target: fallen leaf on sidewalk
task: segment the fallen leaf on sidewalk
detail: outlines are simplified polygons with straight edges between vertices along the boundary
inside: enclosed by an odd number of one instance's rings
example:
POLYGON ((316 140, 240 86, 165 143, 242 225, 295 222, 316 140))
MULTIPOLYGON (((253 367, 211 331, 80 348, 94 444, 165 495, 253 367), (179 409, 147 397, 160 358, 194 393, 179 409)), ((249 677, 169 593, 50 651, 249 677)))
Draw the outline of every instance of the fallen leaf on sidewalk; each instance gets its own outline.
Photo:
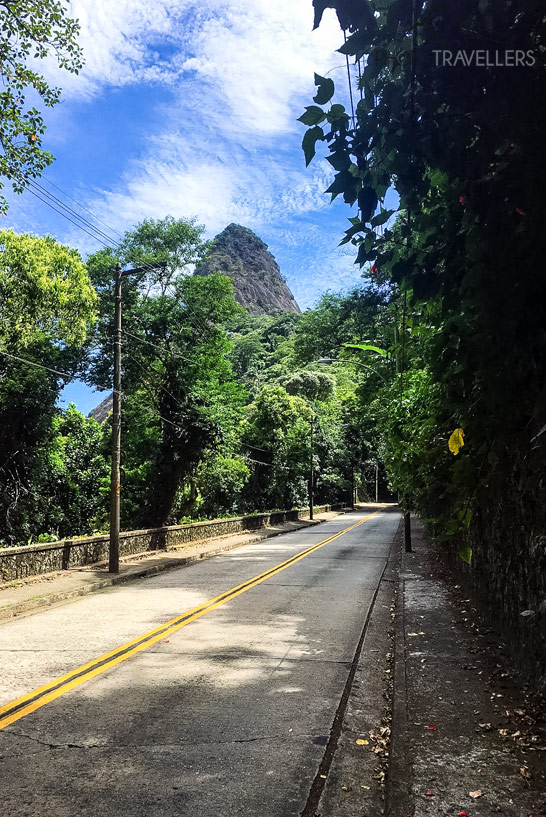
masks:
POLYGON ((465 811, 460 811, 457 816, 458 817, 469 817, 469 813, 465 811))
POLYGON ((521 767, 520 770, 521 775, 527 780, 529 780, 531 777, 532 776, 530 772, 525 767, 521 767))
POLYGON ((482 790, 475 790, 477 791, 469 792, 469 796, 474 799, 476 799, 483 796, 483 794, 482 790))
POLYGON ((426 796, 432 797, 433 795, 434 797, 434 793, 432 792, 426 792, 426 796))
POLYGON ((491 730, 492 728, 492 727, 491 723, 480 723, 479 725, 482 729, 487 730, 491 730))
POLYGON ((409 633, 408 632, 408 636, 413 637, 415 637, 419 635, 419 633, 413 632, 409 633))
POLYGON ((321 773, 320 778, 325 779, 326 779, 327 776, 323 774, 322 775, 321 773))
POLYGON ((367 740, 361 739, 357 739, 356 742, 357 745, 369 745, 369 741, 367 740))
POLYGON ((370 786, 365 785, 361 785, 361 788, 366 790, 370 790, 370 786))

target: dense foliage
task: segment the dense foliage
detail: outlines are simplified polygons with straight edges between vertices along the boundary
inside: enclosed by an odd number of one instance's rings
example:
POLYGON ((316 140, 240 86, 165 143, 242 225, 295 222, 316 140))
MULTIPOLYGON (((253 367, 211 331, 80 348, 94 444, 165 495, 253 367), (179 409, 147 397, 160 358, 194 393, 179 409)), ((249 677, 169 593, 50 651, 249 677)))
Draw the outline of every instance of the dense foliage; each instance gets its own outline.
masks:
POLYGON ((355 111, 331 101, 337 91, 332 80, 316 76, 317 95, 300 120, 310 127, 302 144, 309 162, 318 144, 326 143, 329 162, 337 173, 328 191, 358 208, 345 237, 370 275, 391 288, 397 309, 398 386, 392 385, 387 415, 378 412, 391 478, 411 505, 432 520, 439 538, 454 537, 455 545, 487 591, 488 602, 506 609, 507 620, 516 632, 526 628, 525 643, 542 638, 534 624, 544 618, 545 517, 542 497, 546 402, 543 373, 546 365, 546 281, 541 273, 546 237, 541 227, 545 166, 541 156, 546 113, 544 75, 546 20, 539 0, 493 2, 489 0, 464 0, 455 6, 413 0, 388 0, 384 3, 315 0, 317 26, 326 7, 335 7, 346 38, 340 49, 353 65, 355 111), (401 204, 396 226, 382 203, 390 186, 396 189, 401 204), (458 428, 465 446, 448 448, 448 440, 458 428))
POLYGON ((48 529, 43 513, 49 500, 41 492, 50 446, 55 446, 57 412, 55 404, 63 385, 80 370, 81 362, 81 346, 89 326, 95 319, 97 297, 79 255, 51 239, 3 231, 0 236, 0 541, 20 543, 48 529))
POLYGON ((308 504, 312 465, 314 502, 351 501, 353 485, 363 497, 373 494, 379 439, 374 420, 362 409, 364 395, 375 395, 385 379, 380 366, 360 366, 358 350, 341 349, 345 341, 358 342, 364 337, 392 332, 385 295, 359 288, 345 296, 326 294, 316 308, 301 316, 291 311, 253 317, 234 302, 231 280, 219 273, 202 276, 187 274, 193 264, 207 253, 200 226, 191 221, 168 218, 144 222, 125 235, 117 256, 107 249, 88 257, 86 271, 77 255, 50 240, 5 233, 1 261, 5 310, 3 350, 19 353, 4 360, 0 383, 1 439, 4 510, 0 535, 3 544, 77 535, 108 528, 110 418, 101 424, 84 417, 72 406, 63 412, 55 404, 64 381, 76 373, 98 388, 109 389, 112 377, 113 304, 112 287, 113 268, 117 260, 130 269, 136 263, 143 272, 123 275, 122 527, 129 528, 308 504), (319 365, 320 356, 341 353, 347 364, 319 365), (151 266, 158 261, 167 261, 167 267, 158 271, 151 266), (26 323, 10 324, 21 313, 26 323))
MULTIPOLYGON (((36 104, 52 107, 60 101, 60 89, 51 85, 37 69, 38 59, 52 58, 61 68, 75 74, 82 68, 82 54, 77 42, 79 22, 66 16, 65 3, 59 0, 6 0, 0 4, 0 74, 2 78, 2 90, 0 94, 0 178, 9 180, 14 190, 20 194, 53 160, 53 156, 41 146, 45 128, 43 118, 36 104)), ((5 211, 8 204, 0 194, 0 210, 5 211)), ((0 190, 5 186, 0 180, 0 190)))

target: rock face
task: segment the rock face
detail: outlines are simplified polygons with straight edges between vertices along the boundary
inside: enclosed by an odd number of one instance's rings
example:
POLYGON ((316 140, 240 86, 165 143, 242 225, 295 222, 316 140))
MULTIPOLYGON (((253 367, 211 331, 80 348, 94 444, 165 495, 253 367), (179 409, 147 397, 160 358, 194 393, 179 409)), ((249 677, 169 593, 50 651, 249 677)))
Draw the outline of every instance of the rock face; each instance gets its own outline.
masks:
POLYGON ((98 422, 102 424, 107 418, 109 414, 112 410, 113 404, 113 395, 109 394, 102 402, 91 411, 89 412, 88 416, 94 419, 98 422))
POLYGON ((234 280, 234 292, 236 300, 253 315, 268 314, 278 310, 300 313, 300 309, 281 275, 279 267, 265 243, 248 228, 232 223, 216 236, 208 257, 196 270, 197 275, 206 275, 220 271, 234 280))

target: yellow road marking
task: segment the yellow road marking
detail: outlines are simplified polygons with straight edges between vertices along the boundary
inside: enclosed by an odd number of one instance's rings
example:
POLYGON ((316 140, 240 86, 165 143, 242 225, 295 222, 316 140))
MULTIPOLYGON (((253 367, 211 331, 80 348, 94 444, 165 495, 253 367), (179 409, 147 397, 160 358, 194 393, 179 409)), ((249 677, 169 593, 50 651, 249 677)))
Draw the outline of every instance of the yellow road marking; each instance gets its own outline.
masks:
POLYGON ((228 590, 208 601, 191 609, 148 632, 59 677, 5 705, 0 708, 0 730, 29 714, 71 690, 144 650, 190 623, 295 564, 307 556, 362 524, 382 510, 381 508, 352 525, 263 572, 228 590))

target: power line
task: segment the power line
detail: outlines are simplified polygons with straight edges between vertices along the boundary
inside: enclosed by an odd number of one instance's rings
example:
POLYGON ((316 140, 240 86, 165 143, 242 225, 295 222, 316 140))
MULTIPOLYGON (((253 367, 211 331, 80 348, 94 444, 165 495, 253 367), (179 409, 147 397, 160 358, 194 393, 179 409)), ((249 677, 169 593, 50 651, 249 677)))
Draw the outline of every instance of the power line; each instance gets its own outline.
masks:
POLYGON ((117 247, 119 246, 117 241, 113 237, 94 225, 94 224, 84 217, 79 215, 74 209, 67 205, 60 199, 37 182, 30 179, 29 183, 31 187, 36 188, 44 195, 88 228, 94 231, 101 240, 105 239, 107 242, 111 242, 117 247))
MULTIPOLYGON (((57 375, 67 379, 69 381, 80 380, 76 375, 69 374, 45 365, 14 355, 3 350, 0 350, 0 354, 22 363, 24 363, 28 365, 57 375)), ((59 394, 59 390, 48 387, 51 392, 59 394)))
POLYGON ((76 226, 85 232, 91 237, 95 240, 102 244, 109 249, 113 248, 106 244, 100 239, 71 218, 45 199, 37 193, 30 187, 27 187, 28 192, 29 192, 59 214, 76 226))
POLYGON ((247 443, 242 443, 244 446, 250 448, 254 450, 260 451, 264 453, 270 453, 268 450, 251 445, 247 443))
POLYGON ((75 376, 52 368, 18 356, 14 355, 3 350, 0 350, 0 354, 10 358, 34 367, 44 370, 62 377, 67 378, 70 380, 74 380, 75 376))
POLYGON ((122 333, 144 344, 146 344, 172 357, 177 358, 190 363, 197 364, 197 361, 191 359, 177 353, 173 352, 150 341, 142 338, 122 328, 122 333))
MULTIPOLYGON (((349 57, 346 53, 346 63, 348 80, 349 88, 350 101, 352 117, 353 129, 355 126, 355 117, 353 97, 351 76, 349 64, 349 57)), ((344 40, 346 45, 347 41, 346 32, 344 30, 344 40)))
POLYGON ((122 239, 124 239, 124 235, 120 233, 105 222, 99 217, 89 209, 83 205, 71 196, 64 190, 52 181, 46 177, 42 177, 43 181, 51 185, 60 191, 64 195, 82 209, 89 213, 91 215, 99 222, 108 228, 112 232, 114 233, 122 239))

